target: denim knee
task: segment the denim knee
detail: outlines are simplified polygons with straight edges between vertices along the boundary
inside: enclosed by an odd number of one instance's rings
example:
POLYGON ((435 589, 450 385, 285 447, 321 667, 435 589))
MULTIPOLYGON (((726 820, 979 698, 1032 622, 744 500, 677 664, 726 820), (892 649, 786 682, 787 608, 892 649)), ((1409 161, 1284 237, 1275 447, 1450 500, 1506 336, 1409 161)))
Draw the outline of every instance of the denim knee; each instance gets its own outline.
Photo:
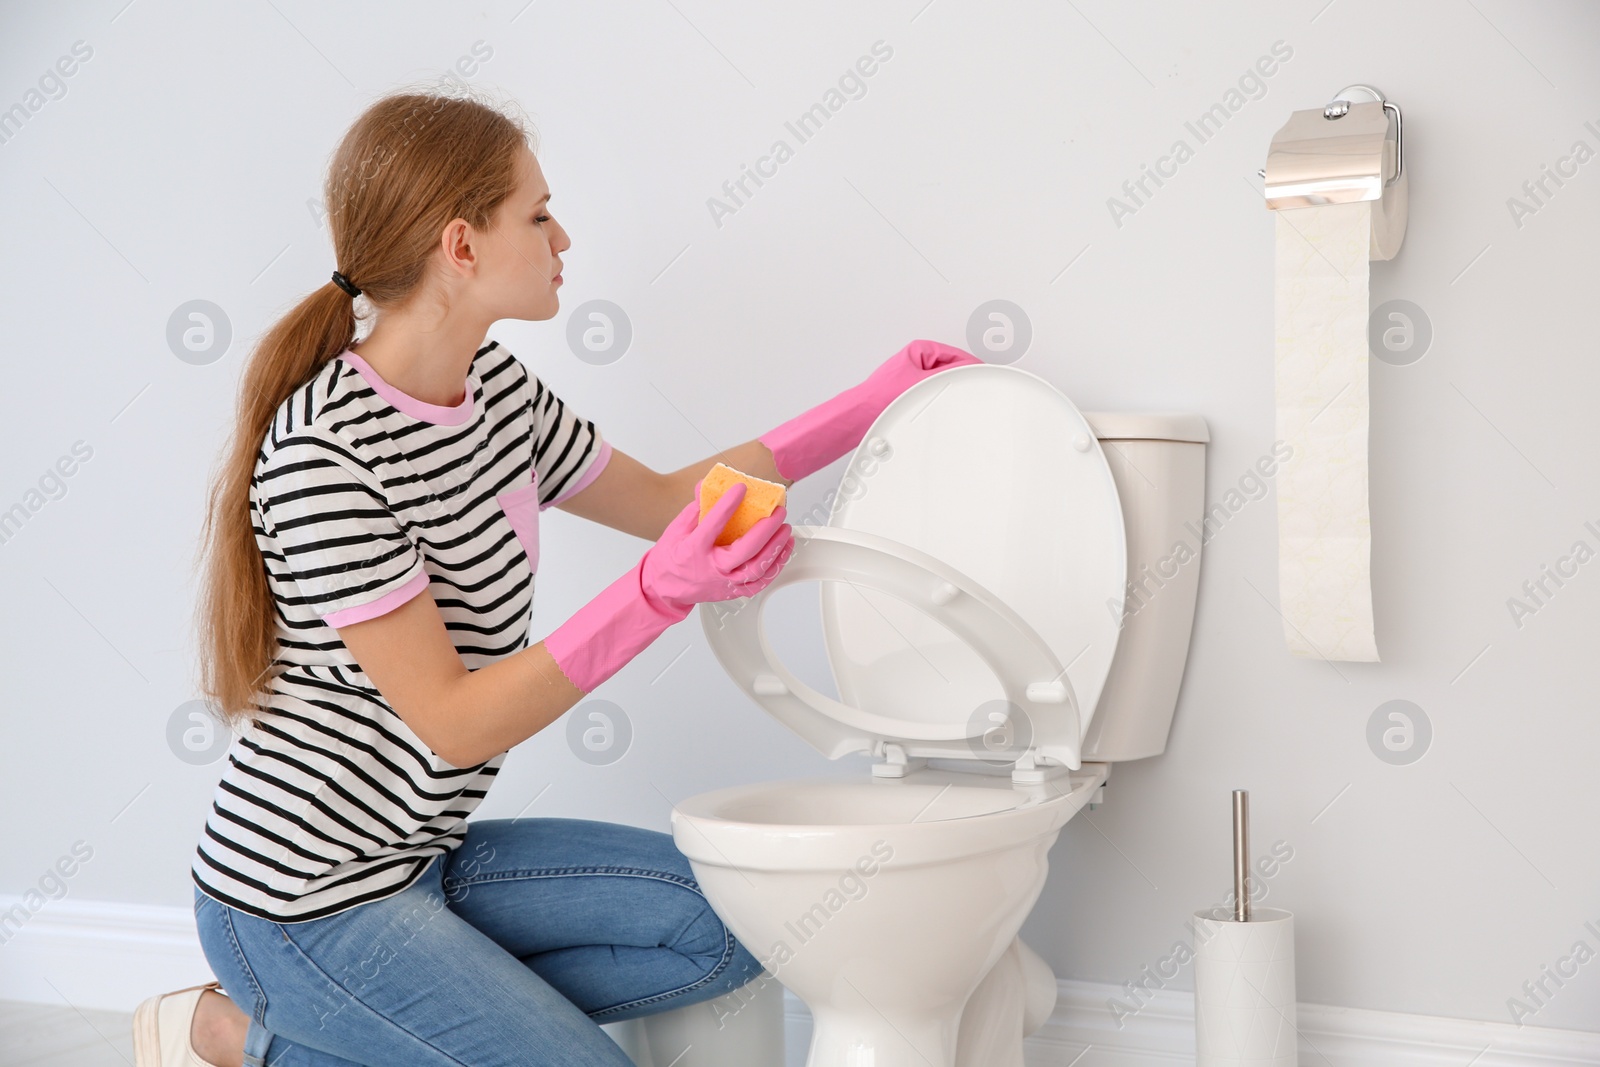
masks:
POLYGON ((738 988, 757 978, 764 971, 764 965, 742 942, 734 937, 734 952, 726 968, 720 977, 728 991, 738 988))

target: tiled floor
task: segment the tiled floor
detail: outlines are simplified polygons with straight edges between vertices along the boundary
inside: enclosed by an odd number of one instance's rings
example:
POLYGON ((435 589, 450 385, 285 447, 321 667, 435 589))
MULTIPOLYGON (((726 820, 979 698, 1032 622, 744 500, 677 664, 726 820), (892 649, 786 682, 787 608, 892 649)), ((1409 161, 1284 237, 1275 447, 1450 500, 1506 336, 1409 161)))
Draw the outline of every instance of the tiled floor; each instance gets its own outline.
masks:
POLYGON ((107 1011, 79 1011, 66 1007, 0 1001, 0 1063, 7 1067, 130 1067, 133 1062, 131 1027, 132 1015, 107 1011))
MULTIPOLYGON (((0 1001, 0 1067, 133 1067, 132 1014, 8 1001, 0 1001)), ((810 1019, 791 1016, 786 1025, 789 1064, 801 1064, 805 1059, 810 1033, 810 1019)))

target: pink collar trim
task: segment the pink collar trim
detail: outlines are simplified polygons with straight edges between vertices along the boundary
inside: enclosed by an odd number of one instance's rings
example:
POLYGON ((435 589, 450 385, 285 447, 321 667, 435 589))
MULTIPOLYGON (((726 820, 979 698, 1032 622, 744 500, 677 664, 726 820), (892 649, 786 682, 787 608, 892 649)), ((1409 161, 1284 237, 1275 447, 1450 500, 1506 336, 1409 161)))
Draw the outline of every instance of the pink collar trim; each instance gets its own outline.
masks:
POLYGON ((429 423, 445 425, 460 425, 472 417, 475 403, 475 390, 470 370, 464 386, 464 396, 460 403, 453 406, 435 405, 411 396, 387 382, 358 354, 347 348, 340 356, 355 368, 376 393, 397 410, 413 418, 429 423))

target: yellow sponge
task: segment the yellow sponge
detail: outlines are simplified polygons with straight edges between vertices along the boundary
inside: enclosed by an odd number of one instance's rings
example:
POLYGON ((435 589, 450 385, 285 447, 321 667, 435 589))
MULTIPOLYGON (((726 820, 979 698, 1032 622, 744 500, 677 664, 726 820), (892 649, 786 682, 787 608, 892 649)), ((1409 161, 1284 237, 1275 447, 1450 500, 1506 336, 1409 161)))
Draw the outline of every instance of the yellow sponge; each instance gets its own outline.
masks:
POLYGON ((786 488, 781 484, 754 477, 719 462, 705 474, 701 484, 699 499, 699 518, 703 521, 711 508, 726 490, 739 481, 746 485, 746 494, 716 539, 714 544, 723 546, 728 545, 751 528, 757 522, 771 514, 786 501, 786 488))

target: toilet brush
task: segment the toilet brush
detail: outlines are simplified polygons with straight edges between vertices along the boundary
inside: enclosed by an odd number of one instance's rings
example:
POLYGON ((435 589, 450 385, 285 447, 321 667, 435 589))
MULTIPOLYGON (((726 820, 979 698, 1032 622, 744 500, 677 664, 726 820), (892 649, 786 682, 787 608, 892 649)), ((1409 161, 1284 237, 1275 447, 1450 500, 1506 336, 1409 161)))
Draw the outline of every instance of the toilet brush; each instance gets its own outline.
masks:
POLYGON ((1195 912, 1195 981, 1196 1067, 1297 1067, 1295 974, 1292 913, 1282 909, 1253 908, 1250 896, 1248 833, 1248 791, 1233 790, 1234 893, 1232 907, 1210 908, 1195 912))

